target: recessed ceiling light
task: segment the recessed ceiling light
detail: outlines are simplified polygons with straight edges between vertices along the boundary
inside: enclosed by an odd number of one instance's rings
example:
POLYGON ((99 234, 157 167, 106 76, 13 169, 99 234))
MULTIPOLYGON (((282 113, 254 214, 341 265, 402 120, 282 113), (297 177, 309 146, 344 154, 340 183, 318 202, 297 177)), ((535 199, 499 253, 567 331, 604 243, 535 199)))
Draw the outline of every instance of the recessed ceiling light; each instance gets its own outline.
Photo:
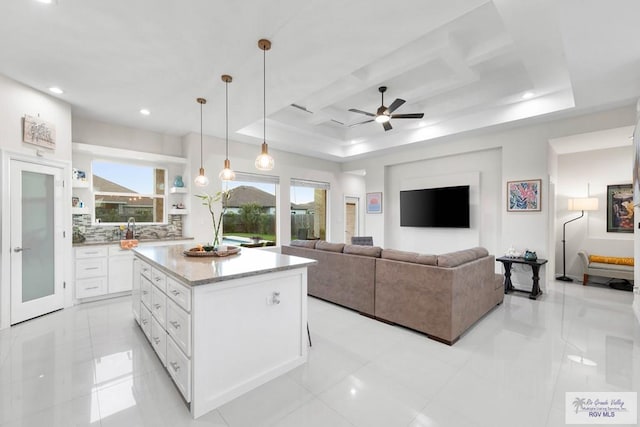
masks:
POLYGON ((147 116, 148 116, 152 113, 147 109, 141 109, 140 112, 140 114, 147 116))
POLYGON ((35 0, 37 1, 44 4, 52 4, 56 2, 56 0, 35 0))
POLYGON ((522 99, 530 99, 534 97, 534 93, 532 92, 526 92, 522 95, 522 99))
POLYGON ((51 87, 50 86, 49 91, 56 94, 63 94, 64 92, 63 90, 58 87, 51 87))

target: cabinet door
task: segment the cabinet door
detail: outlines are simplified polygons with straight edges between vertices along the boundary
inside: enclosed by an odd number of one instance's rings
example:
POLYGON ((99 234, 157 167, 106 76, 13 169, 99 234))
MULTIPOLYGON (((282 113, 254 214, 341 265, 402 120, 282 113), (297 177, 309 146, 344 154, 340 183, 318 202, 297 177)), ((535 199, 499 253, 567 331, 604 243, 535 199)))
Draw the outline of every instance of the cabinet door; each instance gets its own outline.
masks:
POLYGON ((126 254, 128 255, 109 256, 108 269, 108 293, 114 293, 132 290, 133 280, 133 255, 126 254))
POLYGON ((139 259, 135 258, 134 257, 133 264, 132 301, 132 311, 136 322, 140 323, 140 292, 141 268, 141 263, 139 259))

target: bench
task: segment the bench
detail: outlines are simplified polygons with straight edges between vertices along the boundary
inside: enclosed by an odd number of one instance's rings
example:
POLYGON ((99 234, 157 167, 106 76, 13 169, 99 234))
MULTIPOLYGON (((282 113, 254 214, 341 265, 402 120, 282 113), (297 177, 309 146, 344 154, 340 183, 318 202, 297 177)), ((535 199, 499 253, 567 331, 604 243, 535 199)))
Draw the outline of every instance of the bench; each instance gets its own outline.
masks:
POLYGON ((634 271, 633 258, 609 257, 592 255, 590 256, 584 249, 577 252, 583 264, 583 285, 587 285, 588 281, 590 275, 619 279, 630 281, 634 281, 634 271))

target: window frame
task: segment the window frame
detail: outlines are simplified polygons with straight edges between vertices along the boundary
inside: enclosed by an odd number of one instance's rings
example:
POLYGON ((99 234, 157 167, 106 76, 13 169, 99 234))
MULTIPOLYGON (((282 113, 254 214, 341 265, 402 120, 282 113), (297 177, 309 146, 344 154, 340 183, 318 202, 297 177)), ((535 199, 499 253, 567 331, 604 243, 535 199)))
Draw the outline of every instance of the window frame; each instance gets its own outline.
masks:
MULTIPOLYGON (((290 195, 289 206, 289 218, 293 214, 293 210, 291 208, 293 201, 291 197, 291 193, 293 192, 295 187, 319 189, 325 190, 325 204, 324 221, 325 239, 328 239, 329 235, 330 217, 330 193, 331 187, 330 182, 296 178, 291 177, 289 181, 290 195)), ((293 235, 289 238, 294 239, 292 228, 289 233, 293 235)), ((318 237, 322 238, 321 235, 318 237)), ((316 216, 314 212, 314 217, 316 216)))

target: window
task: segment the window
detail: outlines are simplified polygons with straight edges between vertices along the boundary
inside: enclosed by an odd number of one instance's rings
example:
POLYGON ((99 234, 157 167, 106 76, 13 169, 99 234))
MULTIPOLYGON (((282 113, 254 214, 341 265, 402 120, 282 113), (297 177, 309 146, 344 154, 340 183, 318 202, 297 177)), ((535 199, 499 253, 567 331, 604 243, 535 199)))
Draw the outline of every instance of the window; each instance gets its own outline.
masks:
POLYGON ((231 244, 246 243, 251 240, 255 240, 256 244, 271 246, 276 244, 276 228, 277 187, 280 178, 273 176, 236 172, 236 180, 225 183, 230 193, 226 212, 223 218, 223 231, 224 239, 231 244))
POLYGON ((327 195, 330 187, 329 183, 320 182, 297 179, 291 179, 291 239, 317 239, 326 240, 327 208, 327 195))
POLYGON ((102 161, 92 161, 94 205, 96 221, 104 223, 118 223, 127 222, 128 218, 134 217, 137 223, 159 223, 164 222, 165 206, 165 182, 166 170, 148 166, 102 161))

